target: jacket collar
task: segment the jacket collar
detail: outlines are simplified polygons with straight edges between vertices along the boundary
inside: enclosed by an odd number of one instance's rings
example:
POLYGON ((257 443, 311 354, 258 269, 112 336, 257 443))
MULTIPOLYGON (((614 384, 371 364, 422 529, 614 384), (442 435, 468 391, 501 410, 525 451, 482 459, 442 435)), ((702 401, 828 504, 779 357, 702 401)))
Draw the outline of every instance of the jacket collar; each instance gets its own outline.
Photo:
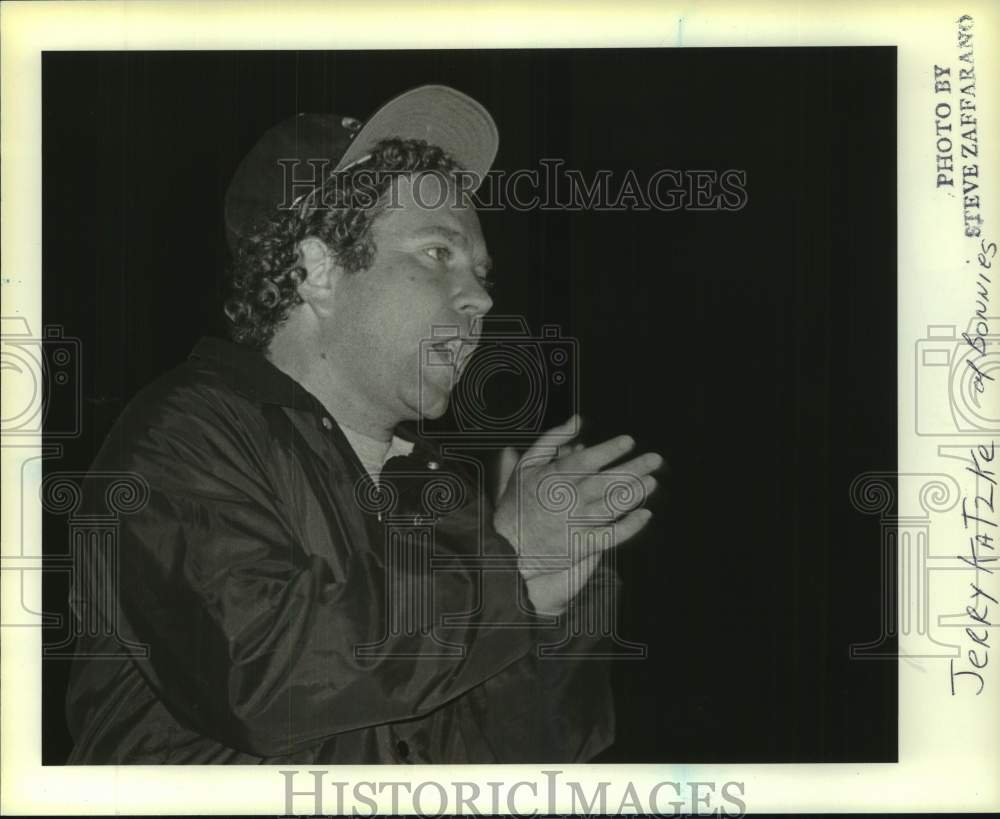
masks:
POLYGON ((190 355, 190 360, 207 362, 234 391, 261 403, 271 404, 324 413, 324 409, 318 399, 296 381, 272 364, 263 353, 227 340, 206 336, 200 340, 190 355))
MULTIPOLYGON (((300 384, 269 361, 264 354, 249 347, 216 337, 204 337, 196 345, 189 357, 191 361, 207 363, 221 379, 235 391, 257 402, 276 405, 311 412, 323 417, 332 416, 318 399, 300 384)), ((395 435, 415 444, 414 455, 434 455, 437 448, 417 435, 410 424, 402 423, 395 428, 395 435)))

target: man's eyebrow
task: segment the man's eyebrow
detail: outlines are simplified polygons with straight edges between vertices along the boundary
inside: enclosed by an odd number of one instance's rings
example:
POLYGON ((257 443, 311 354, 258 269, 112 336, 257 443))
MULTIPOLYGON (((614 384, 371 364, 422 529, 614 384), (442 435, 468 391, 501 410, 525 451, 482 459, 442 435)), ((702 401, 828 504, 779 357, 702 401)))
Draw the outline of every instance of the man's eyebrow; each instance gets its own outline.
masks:
MULTIPOLYGON (((414 235, 419 238, 430 236, 438 236, 448 240, 462 247, 468 247, 469 243, 466 235, 460 231, 455 230, 442 225, 432 225, 418 229, 414 235)), ((479 264, 489 273, 493 268, 493 261, 487 254, 479 264)))
POLYGON ((415 233, 416 237, 433 236, 440 236, 463 246, 468 244, 468 240, 464 233, 441 225, 432 225, 418 229, 415 233))

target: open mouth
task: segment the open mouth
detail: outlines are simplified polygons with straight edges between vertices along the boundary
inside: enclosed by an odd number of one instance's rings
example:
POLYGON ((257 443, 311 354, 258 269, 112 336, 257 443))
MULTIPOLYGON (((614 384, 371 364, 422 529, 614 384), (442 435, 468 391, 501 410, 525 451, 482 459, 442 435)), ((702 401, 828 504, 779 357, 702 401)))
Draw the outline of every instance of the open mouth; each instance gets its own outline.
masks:
POLYGON ((476 348, 477 344, 467 339, 453 338, 436 342, 430 347, 440 354, 444 360, 455 368, 456 377, 460 377, 476 348))

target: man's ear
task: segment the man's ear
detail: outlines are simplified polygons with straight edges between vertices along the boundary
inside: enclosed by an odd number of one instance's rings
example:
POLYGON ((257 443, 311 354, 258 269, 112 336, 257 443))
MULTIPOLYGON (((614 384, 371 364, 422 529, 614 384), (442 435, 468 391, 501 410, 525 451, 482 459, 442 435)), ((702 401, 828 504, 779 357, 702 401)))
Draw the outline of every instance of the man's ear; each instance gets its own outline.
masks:
POLYGON ((334 255, 325 243, 315 236, 308 236, 299 242, 297 248, 300 265, 306 270, 306 275, 298 288, 298 293, 305 302, 318 312, 327 313, 332 307, 334 292, 343 270, 336 262, 334 255))

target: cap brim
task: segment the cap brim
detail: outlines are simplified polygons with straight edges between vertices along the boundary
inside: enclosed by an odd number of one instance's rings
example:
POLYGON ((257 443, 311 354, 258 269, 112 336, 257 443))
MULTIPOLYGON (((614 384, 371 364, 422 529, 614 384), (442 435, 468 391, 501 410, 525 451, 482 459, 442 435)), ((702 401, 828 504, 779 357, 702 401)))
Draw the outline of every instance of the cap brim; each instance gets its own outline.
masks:
POLYGON ((447 86, 427 85, 405 92, 386 103, 365 122, 338 163, 336 169, 342 169, 364 158, 380 140, 387 138, 418 139, 441 148, 453 157, 463 168, 474 173, 480 181, 489 170, 496 156, 499 140, 497 127, 488 111, 472 98, 447 86))

